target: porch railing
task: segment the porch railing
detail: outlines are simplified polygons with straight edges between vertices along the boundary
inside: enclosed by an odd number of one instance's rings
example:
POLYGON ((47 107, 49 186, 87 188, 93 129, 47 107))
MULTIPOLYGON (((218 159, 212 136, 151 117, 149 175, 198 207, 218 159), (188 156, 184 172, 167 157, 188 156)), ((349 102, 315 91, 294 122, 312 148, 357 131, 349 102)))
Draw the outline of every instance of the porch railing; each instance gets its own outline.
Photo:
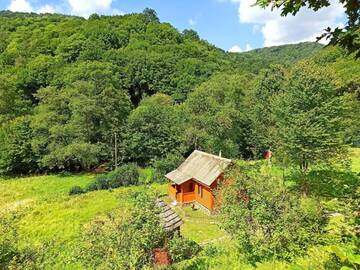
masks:
POLYGON ((188 193, 183 193, 183 201, 184 203, 189 202, 191 202, 195 200, 195 192, 186 192, 188 193))

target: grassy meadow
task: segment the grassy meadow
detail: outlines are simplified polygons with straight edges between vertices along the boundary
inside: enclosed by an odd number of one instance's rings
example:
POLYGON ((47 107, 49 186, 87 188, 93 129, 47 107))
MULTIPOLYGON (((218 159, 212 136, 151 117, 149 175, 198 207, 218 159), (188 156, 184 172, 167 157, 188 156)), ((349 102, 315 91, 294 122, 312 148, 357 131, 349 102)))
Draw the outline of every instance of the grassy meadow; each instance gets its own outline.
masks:
MULTIPOLYGON (((156 184, 117 188, 112 190, 101 190, 75 196, 68 196, 69 189, 75 185, 84 187, 94 180, 94 175, 83 175, 63 176, 50 175, 46 176, 37 176, 0 180, 0 205, 1 211, 18 211, 22 214, 19 224, 19 231, 20 245, 28 245, 32 246, 50 242, 54 244, 54 253, 61 255, 54 261, 59 268, 78 269, 82 267, 72 262, 63 263, 72 255, 72 251, 83 226, 97 216, 108 213, 116 209, 120 213, 125 214, 131 206, 130 197, 133 192, 140 192, 150 189, 162 196, 167 193, 167 184, 156 184)), ((226 233, 217 226, 216 218, 208 215, 199 210, 192 210, 188 208, 175 207, 185 222, 181 229, 183 235, 201 244, 222 241, 226 233)))
MULTIPOLYGON (((94 180, 95 175, 78 175, 66 176, 48 175, 0 180, 0 211, 19 211, 22 215, 19 222, 19 229, 20 245, 27 245, 34 246, 48 242, 54 243, 53 252, 60 255, 55 258, 55 264, 61 269, 81 269, 81 267, 67 258, 72 256, 72 251, 84 225, 88 223, 97 216, 108 213, 116 209, 120 213, 126 215, 126 211, 132 206, 130 200, 132 192, 144 192, 150 189, 163 196, 168 203, 172 201, 166 196, 167 190, 167 184, 155 184, 126 187, 109 190, 96 191, 74 196, 67 195, 73 185, 84 187, 94 180)), ((217 216, 210 216, 200 210, 193 210, 189 207, 176 206, 176 210, 185 222, 181 229, 181 234, 203 246, 210 244, 231 248, 231 241, 227 234, 218 226, 217 216)), ((345 196, 349 188, 359 187, 359 178, 342 178, 342 171, 339 171, 339 182, 329 190, 323 190, 322 184, 328 187, 326 174, 314 175, 318 180, 318 186, 311 187, 315 190, 321 190, 330 200, 332 192, 336 191, 338 196, 342 192, 345 196)), ((360 149, 352 149, 352 171, 360 174, 360 149)), ((273 165, 270 170, 277 175, 281 175, 282 171, 273 165)), ((149 174, 149 170, 143 170, 142 174, 149 174)), ((334 174, 329 175, 334 183, 334 174)), ((141 176, 146 179, 146 175, 141 176)))

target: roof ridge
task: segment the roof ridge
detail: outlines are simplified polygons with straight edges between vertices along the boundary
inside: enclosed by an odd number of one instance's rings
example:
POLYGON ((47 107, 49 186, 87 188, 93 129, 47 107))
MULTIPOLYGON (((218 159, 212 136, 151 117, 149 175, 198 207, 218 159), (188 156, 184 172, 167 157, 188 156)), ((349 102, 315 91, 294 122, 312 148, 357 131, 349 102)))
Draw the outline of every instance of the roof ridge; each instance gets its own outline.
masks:
POLYGON ((199 150, 195 149, 194 152, 198 152, 204 155, 214 158, 230 162, 232 162, 232 160, 230 159, 226 159, 228 158, 221 157, 217 155, 212 154, 199 150))

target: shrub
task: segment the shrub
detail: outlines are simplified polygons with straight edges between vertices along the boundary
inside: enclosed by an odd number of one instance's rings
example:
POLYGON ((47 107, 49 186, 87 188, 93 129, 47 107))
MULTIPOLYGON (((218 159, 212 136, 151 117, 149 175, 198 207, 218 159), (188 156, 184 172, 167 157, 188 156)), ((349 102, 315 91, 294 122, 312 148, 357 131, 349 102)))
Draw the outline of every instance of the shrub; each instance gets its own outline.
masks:
POLYGON ((79 246, 78 255, 86 269, 147 269, 152 266, 153 260, 152 252, 154 248, 158 248, 163 246, 165 239, 165 232, 160 223, 158 209, 155 205, 155 198, 146 194, 139 194, 128 216, 125 216, 117 212, 111 213, 105 216, 100 216, 85 226, 82 235, 82 239, 79 246))
POLYGON ((80 194, 85 193, 84 189, 82 187, 78 186, 74 186, 70 189, 69 194, 70 195, 76 195, 80 194))
POLYGON ((297 196, 289 191, 281 179, 262 172, 259 168, 247 167, 240 168, 234 167, 227 177, 227 179, 232 179, 232 182, 222 188, 218 195, 222 202, 220 208, 222 227, 231 235, 236 239, 240 253, 244 254, 250 263, 261 262, 274 259, 286 260, 290 260, 297 256, 305 255, 307 248, 313 245, 322 244, 325 240, 323 234, 323 230, 326 223, 326 219, 323 214, 322 208, 317 201, 304 197, 297 196))
POLYGON ((110 187, 110 185, 108 179, 107 174, 99 174, 101 175, 97 175, 95 181, 89 184, 86 188, 86 192, 98 190, 109 189, 110 187))
POLYGON ((116 188, 122 186, 137 185, 139 181, 139 169, 137 165, 133 163, 132 163, 121 166, 112 172, 111 172, 107 174, 107 179, 109 183, 109 187, 112 188, 116 188))
POLYGON ((135 164, 131 163, 122 166, 115 170, 107 174, 101 174, 97 175, 95 181, 91 183, 87 186, 86 191, 102 190, 107 189, 117 188, 122 186, 137 185, 139 182, 139 167, 135 164))
POLYGON ((178 234, 176 233, 173 238, 169 241, 169 249, 171 256, 172 260, 175 262, 179 262, 183 260, 189 259, 196 255, 200 250, 201 249, 200 247, 196 242, 186 238, 182 237, 178 234))

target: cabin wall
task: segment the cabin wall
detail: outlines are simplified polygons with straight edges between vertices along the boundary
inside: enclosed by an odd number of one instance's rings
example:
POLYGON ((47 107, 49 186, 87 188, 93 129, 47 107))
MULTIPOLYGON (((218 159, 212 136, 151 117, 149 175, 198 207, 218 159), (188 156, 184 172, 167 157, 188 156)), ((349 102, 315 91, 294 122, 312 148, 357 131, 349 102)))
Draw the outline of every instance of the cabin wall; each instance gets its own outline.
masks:
POLYGON ((171 198, 176 199, 176 186, 170 183, 169 182, 168 189, 168 193, 171 198))
POLYGON ((224 178, 222 173, 213 183, 210 187, 201 184, 193 180, 186 181, 186 182, 177 187, 181 191, 178 193, 176 193, 176 186, 169 184, 169 196, 176 200, 177 202, 182 203, 190 203, 195 201, 210 210, 213 210, 215 203, 215 199, 212 191, 216 189, 218 185, 218 182, 222 182, 224 178), (200 185, 202 188, 202 195, 200 189, 200 185))
POLYGON ((204 206, 209 209, 213 209, 214 203, 214 198, 210 188, 207 187, 198 183, 197 182, 195 189, 195 191, 196 201, 204 206), (202 193, 201 191, 202 188, 202 193))

